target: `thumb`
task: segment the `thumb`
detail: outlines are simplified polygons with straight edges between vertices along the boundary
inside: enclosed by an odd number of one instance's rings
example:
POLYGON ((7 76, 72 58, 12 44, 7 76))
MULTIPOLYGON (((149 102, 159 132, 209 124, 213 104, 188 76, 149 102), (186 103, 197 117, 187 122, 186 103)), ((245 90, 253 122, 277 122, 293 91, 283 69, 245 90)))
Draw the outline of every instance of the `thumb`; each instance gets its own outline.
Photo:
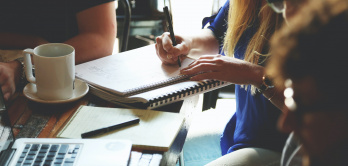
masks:
POLYGON ((181 55, 187 55, 190 49, 189 48, 186 43, 183 42, 183 43, 178 44, 169 51, 175 58, 181 55))

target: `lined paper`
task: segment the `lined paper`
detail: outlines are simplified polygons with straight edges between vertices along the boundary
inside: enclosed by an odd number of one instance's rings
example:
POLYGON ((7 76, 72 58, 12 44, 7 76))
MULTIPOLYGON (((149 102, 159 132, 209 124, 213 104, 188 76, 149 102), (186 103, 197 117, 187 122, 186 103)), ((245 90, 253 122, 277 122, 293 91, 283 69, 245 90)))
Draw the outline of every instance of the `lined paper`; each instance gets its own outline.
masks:
POLYGON ((94 138, 111 139, 124 139, 131 140, 133 144, 133 147, 146 150, 152 150, 167 151, 170 147, 179 131, 183 123, 184 118, 179 114, 159 111, 136 109, 112 108, 81 106, 72 117, 56 137, 69 138, 81 138, 81 133, 92 130, 113 125, 139 117, 140 121, 139 124, 132 125, 124 128, 109 132, 105 134, 97 136, 94 138))

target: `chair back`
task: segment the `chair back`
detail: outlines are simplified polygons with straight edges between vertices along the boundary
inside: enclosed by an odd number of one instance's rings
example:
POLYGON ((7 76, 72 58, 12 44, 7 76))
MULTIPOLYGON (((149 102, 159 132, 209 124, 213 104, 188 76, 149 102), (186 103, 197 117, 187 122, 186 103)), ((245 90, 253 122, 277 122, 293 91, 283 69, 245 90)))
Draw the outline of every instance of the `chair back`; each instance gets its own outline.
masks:
POLYGON ((120 0, 118 1, 120 5, 119 6, 123 7, 124 15, 123 29, 122 36, 120 53, 121 52, 127 51, 128 42, 129 38, 130 25, 131 17, 131 8, 130 4, 128 0, 120 0))

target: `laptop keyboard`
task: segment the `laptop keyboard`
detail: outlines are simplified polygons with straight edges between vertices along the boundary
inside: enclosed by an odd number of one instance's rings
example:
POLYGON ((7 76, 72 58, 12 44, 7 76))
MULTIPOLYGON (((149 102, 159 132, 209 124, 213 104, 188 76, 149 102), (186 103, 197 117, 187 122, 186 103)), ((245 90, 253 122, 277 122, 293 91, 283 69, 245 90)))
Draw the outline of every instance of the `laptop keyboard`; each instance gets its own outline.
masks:
POLYGON ((16 166, 69 166, 73 166, 75 160, 77 156, 80 149, 81 144, 26 144, 26 145, 20 157, 17 162, 16 166))

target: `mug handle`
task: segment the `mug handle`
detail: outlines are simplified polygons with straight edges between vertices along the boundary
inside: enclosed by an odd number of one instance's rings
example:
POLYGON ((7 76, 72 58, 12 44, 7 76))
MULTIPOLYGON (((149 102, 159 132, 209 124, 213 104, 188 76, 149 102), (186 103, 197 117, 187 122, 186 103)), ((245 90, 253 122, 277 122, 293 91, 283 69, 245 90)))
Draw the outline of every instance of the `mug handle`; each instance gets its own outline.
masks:
POLYGON ((32 65, 31 58, 30 54, 34 54, 34 50, 32 49, 26 49, 23 51, 24 61, 25 67, 25 71, 26 77, 28 81, 35 84, 36 83, 36 79, 33 75, 32 65))

